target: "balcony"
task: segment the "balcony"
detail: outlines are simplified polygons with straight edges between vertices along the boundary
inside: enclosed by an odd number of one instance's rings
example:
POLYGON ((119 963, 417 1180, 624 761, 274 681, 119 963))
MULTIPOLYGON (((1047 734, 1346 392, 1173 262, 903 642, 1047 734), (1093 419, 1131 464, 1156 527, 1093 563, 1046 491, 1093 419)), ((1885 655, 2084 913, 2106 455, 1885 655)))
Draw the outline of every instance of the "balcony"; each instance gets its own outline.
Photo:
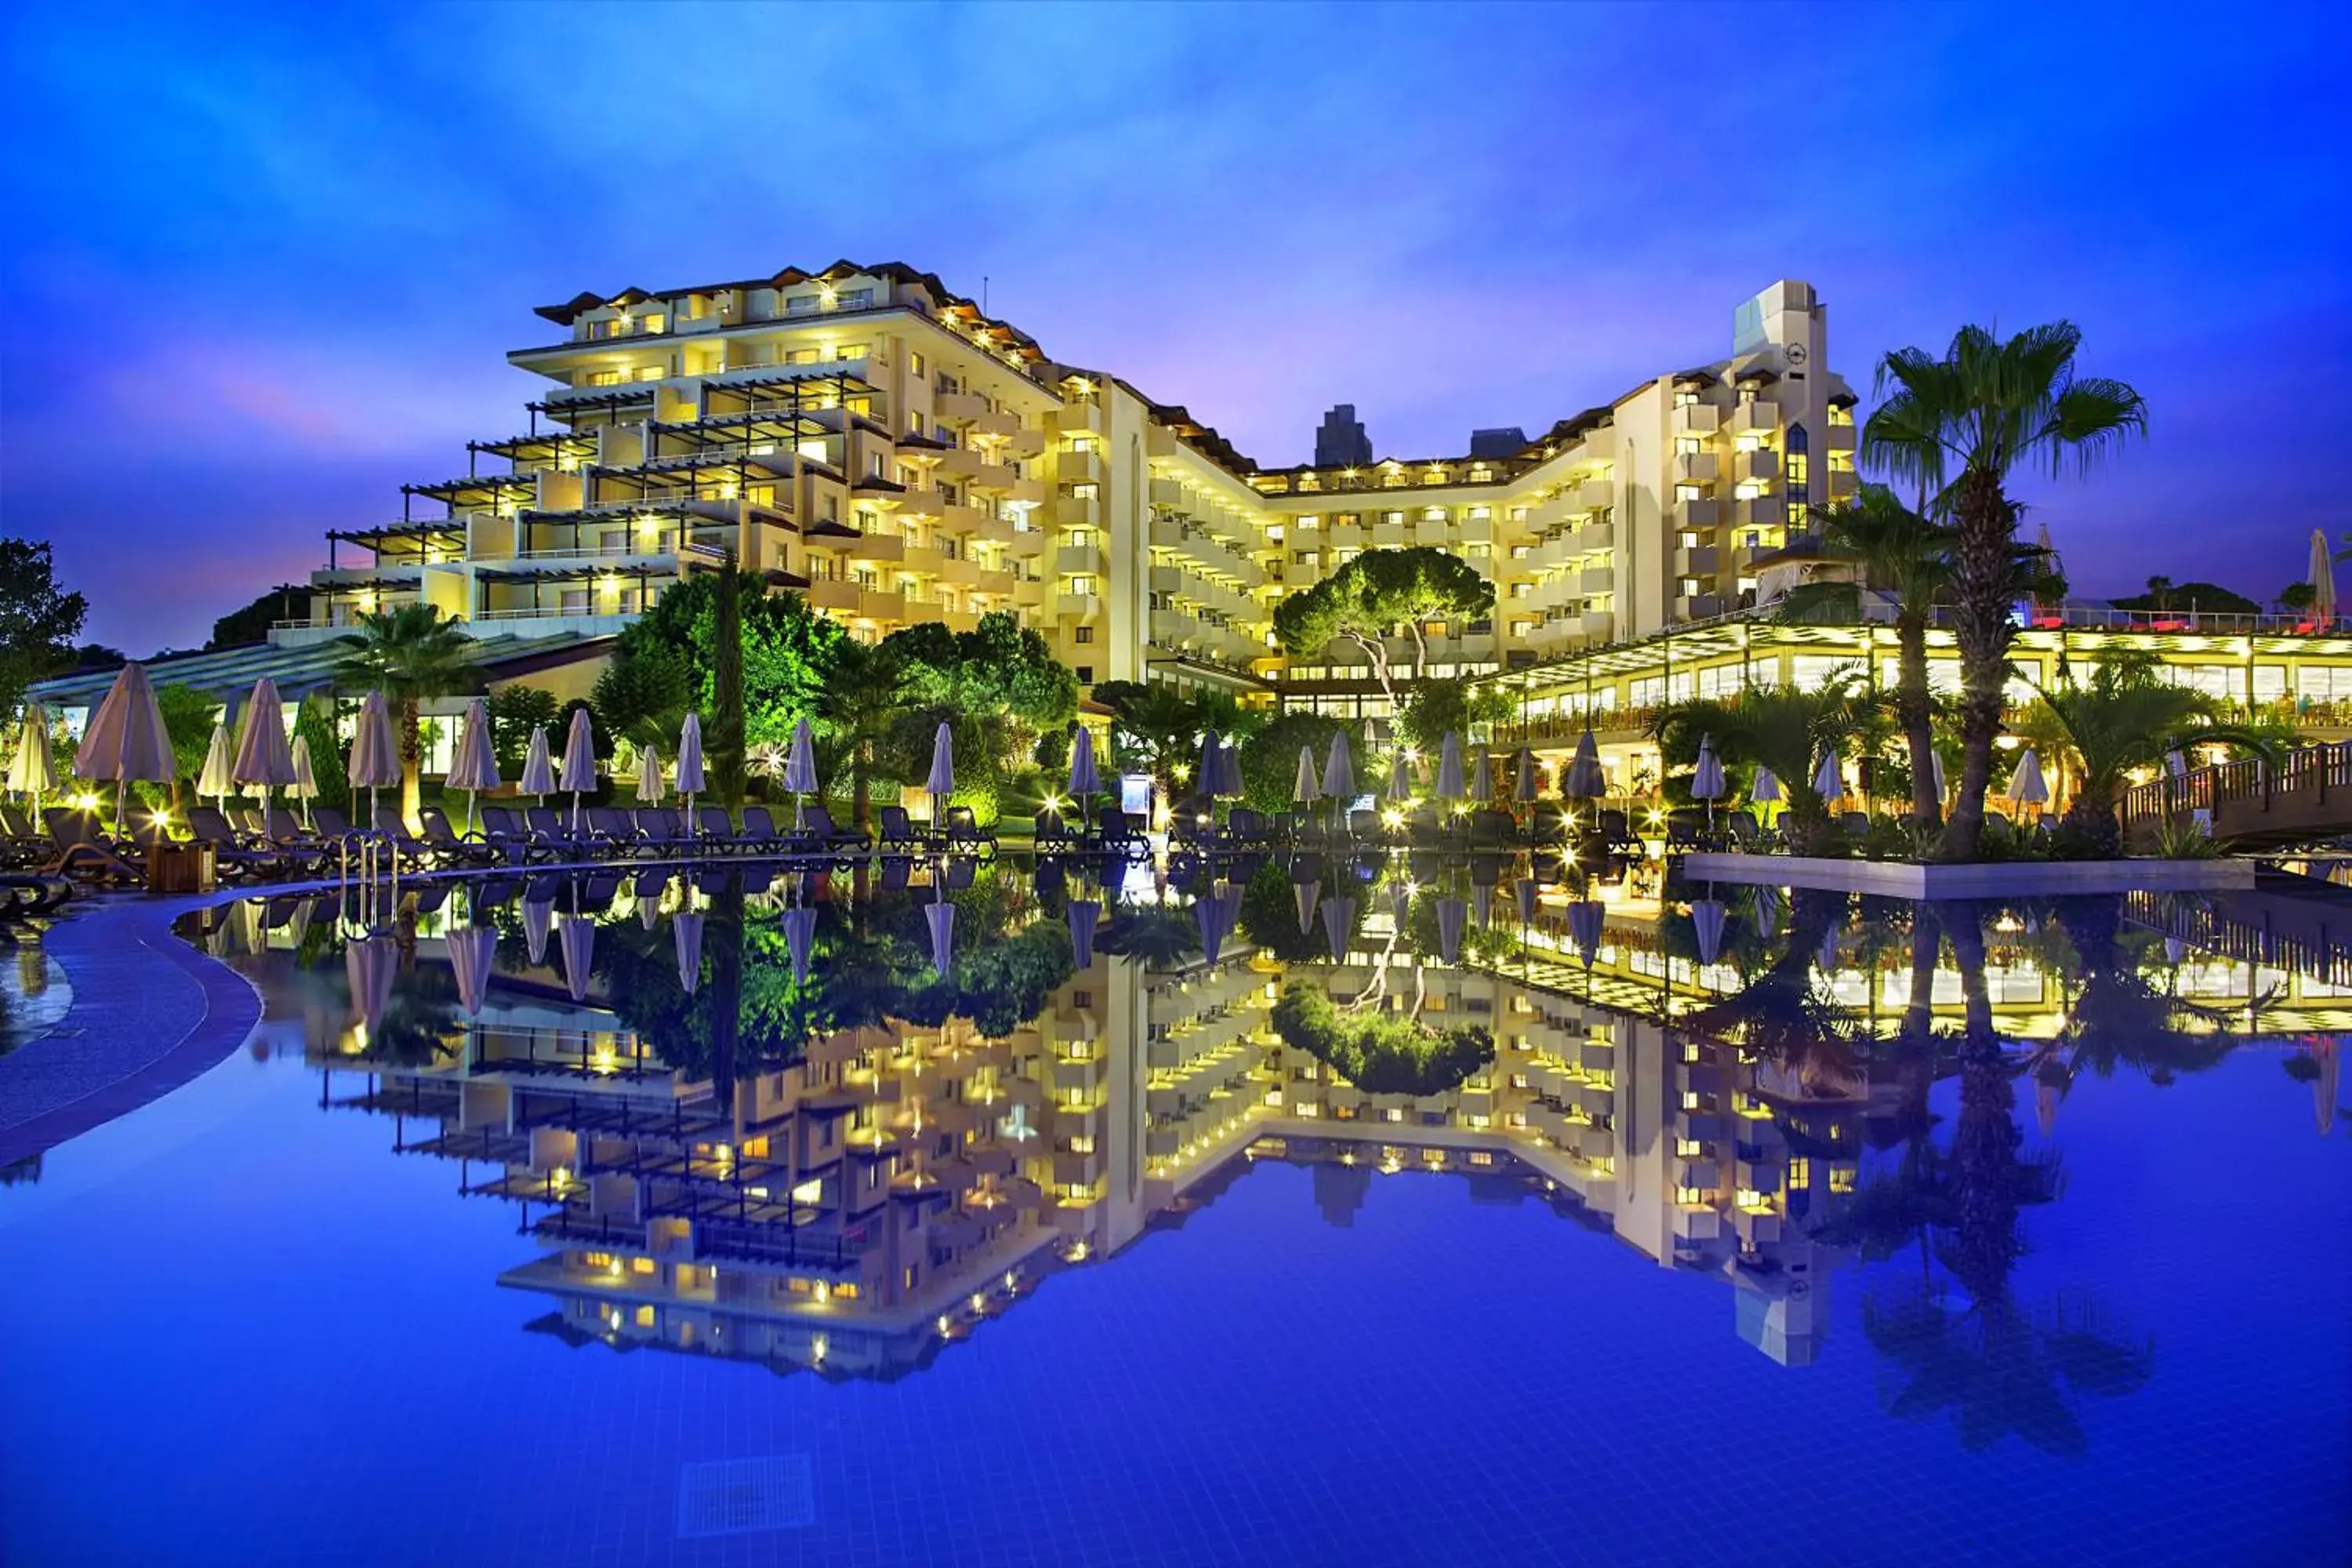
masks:
POLYGON ((1716 405, 1703 403, 1678 405, 1674 409, 1671 426, 1672 432, 1676 435, 1713 436, 1719 429, 1722 410, 1716 405))
POLYGON ((990 412, 987 400, 980 395, 965 391, 941 391, 933 393, 932 406, 935 417, 951 424, 970 425, 990 412))
POLYGON ((1783 504, 1772 496, 1765 495, 1740 499, 1734 503, 1734 525, 1743 527, 1764 527, 1776 526, 1784 521, 1783 504))
POLYGON ((1102 526, 1103 507, 1100 500, 1092 497, 1083 498, 1065 496, 1057 499, 1053 507, 1052 520, 1056 526, 1096 528, 1102 526))
POLYGON ((1710 619, 1727 613, 1729 605, 1724 596, 1714 593, 1701 593, 1677 596, 1674 603, 1674 614, 1677 620, 1688 622, 1710 619))
POLYGON ((1578 629, 1580 636, 1589 641, 1606 642, 1614 636, 1614 615, 1608 611, 1586 611, 1578 620, 1578 629))
POLYGON ((1055 456, 1057 476, 1064 482, 1099 482, 1104 475, 1104 464, 1098 452, 1089 446, 1085 448, 1061 448, 1055 456))
POLYGON ((1164 507, 1180 510, 1186 508, 1185 489, 1180 481, 1171 479, 1153 478, 1150 487, 1150 503, 1156 507, 1164 507))
POLYGON ((1064 620, 1092 620, 1100 616, 1103 610, 1102 597, 1097 594, 1061 593, 1055 596, 1054 603, 1056 618, 1064 620))
POLYGON ((1591 595, 1613 592, 1613 566, 1604 565, 1584 569, 1577 577, 1576 584, 1578 593, 1583 595, 1591 595))
POLYGON ((1850 419, 1843 422, 1832 422, 1826 426, 1826 448, 1831 451, 1853 451, 1856 444, 1856 426, 1850 419))
POLYGON ((1409 542, 1406 525, 1400 523, 1380 523, 1372 526, 1370 531, 1372 547, 1376 549, 1391 549, 1404 547, 1409 542))
POLYGON ((1063 432, 1086 431, 1102 434, 1106 427, 1106 417, 1099 398, 1089 397, 1084 400, 1066 403, 1055 415, 1057 427, 1063 432))
POLYGON ((1590 511, 1613 507, 1616 489, 1612 479, 1601 478, 1584 480, 1574 491, 1572 510, 1590 511))
POLYGON ((1735 479, 1769 481, 1779 479, 1780 469, 1778 453, 1769 448, 1760 448, 1735 453, 1733 459, 1733 473, 1735 479))
POLYGON ((1613 523, 1601 522, 1590 524, 1578 531, 1575 536, 1575 549, 1580 553, 1587 553, 1613 549, 1614 536, 1613 523))
POLYGON ((978 507, 961 503, 943 503, 939 507, 938 515, 940 531, 961 536, 976 533, 991 520, 990 515, 978 507))
POLYGON ((1720 552, 1716 546, 1678 546, 1675 557, 1675 569, 1677 575, 1712 579, 1719 573, 1721 565, 1720 552))
POLYGON ((1105 555, 1100 547, 1096 545, 1063 545, 1055 553, 1055 570, 1061 574, 1103 574, 1106 570, 1105 555))
POLYGON ((1673 478, 1676 482, 1714 483, 1718 476, 1718 458, 1714 452, 1683 452, 1675 454, 1673 462, 1673 478))
POLYGON ((1832 468, 1827 472, 1829 494, 1832 500, 1851 499, 1858 493, 1859 475, 1851 468, 1832 468))
POLYGON ((895 564, 905 561, 907 549, 903 536, 885 533, 868 533, 861 536, 852 543, 848 553, 852 559, 863 562, 895 564))
POLYGON ((1725 423, 1726 430, 1734 435, 1770 432, 1779 428, 1780 422, 1780 411, 1776 403, 1761 400, 1750 400, 1734 406, 1725 423))
POLYGON ((1706 530, 1718 526, 1722 503, 1715 498, 1680 499, 1674 505, 1674 524, 1678 529, 1706 530))

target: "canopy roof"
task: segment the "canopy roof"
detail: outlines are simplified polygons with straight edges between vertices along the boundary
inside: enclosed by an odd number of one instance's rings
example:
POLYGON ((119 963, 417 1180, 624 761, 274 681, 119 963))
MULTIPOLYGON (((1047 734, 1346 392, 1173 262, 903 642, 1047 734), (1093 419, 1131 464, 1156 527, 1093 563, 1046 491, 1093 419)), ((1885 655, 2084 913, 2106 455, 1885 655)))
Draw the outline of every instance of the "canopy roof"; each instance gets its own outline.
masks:
MULTIPOLYGON (((281 698, 290 700, 329 689, 345 650, 336 638, 287 647, 267 643, 157 659, 146 665, 153 686, 184 685, 220 699, 225 705, 243 699, 262 677, 275 680, 281 698)), ((568 633, 541 637, 500 637, 479 639, 474 656, 488 679, 505 679, 603 653, 611 637, 568 633)), ((27 696, 59 709, 91 708, 101 700, 117 675, 115 668, 75 672, 35 684, 27 696)))

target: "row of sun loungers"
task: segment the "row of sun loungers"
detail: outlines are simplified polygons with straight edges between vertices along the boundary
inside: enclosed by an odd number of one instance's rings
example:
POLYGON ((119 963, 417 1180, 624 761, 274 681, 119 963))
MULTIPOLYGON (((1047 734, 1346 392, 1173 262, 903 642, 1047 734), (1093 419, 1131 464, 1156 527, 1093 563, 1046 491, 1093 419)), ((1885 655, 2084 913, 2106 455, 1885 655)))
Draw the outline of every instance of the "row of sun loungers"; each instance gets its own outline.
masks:
MULTIPOLYGON (((14 808, 0 807, 0 875, 20 871, 127 886, 144 880, 144 853, 157 841, 205 844, 223 874, 241 880, 334 876, 347 859, 371 846, 390 846, 404 865, 431 868, 564 863, 620 858, 668 859, 716 855, 838 858, 872 852, 876 836, 837 825, 824 805, 807 806, 798 821, 780 821, 763 805, 746 806, 739 818, 715 805, 698 807, 691 815, 671 807, 588 807, 576 814, 558 807, 485 806, 476 826, 461 828, 439 807, 425 807, 414 832, 394 805, 379 805, 371 821, 357 826, 341 811, 318 807, 307 825, 289 809, 198 805, 185 812, 187 837, 181 841, 151 826, 117 837, 95 813, 63 806, 44 811, 37 826, 14 808)), ((884 854, 991 855, 996 843, 966 808, 954 808, 937 828, 915 825, 901 807, 882 808, 879 847, 884 854)))

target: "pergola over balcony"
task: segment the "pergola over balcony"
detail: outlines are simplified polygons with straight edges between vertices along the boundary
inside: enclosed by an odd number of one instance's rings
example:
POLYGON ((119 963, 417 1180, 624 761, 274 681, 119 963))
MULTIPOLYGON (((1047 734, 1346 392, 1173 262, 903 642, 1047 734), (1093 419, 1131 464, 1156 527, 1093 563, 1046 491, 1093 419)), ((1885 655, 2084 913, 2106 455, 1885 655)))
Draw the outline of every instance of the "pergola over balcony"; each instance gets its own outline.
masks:
POLYGON ((372 529, 328 531, 331 571, 340 567, 335 547, 338 542, 349 542, 372 552, 378 565, 436 563, 464 559, 467 545, 467 531, 462 520, 405 521, 372 529))
POLYGON ((568 431, 534 432, 494 441, 467 442, 470 473, 472 460, 485 454, 519 465, 534 464, 567 471, 593 461, 599 454, 599 441, 594 436, 568 431))
POLYGON ((537 474, 493 476, 472 475, 429 484, 402 486, 404 498, 420 496, 443 502, 453 515, 460 511, 495 510, 538 499, 539 480, 537 474))

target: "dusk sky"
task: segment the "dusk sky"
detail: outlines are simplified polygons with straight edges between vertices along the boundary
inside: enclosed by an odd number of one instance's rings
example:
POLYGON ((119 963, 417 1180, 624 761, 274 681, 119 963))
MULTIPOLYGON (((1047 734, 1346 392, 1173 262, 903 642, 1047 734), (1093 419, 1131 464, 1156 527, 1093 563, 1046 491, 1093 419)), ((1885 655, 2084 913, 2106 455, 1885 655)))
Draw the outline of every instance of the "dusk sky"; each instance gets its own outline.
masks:
POLYGON ((397 516, 401 485, 464 472, 466 440, 513 434, 541 382, 505 365, 504 351, 560 335, 530 310, 586 289, 688 285, 848 259, 906 261, 989 303, 1062 361, 1111 370, 1216 426, 1262 463, 1303 460, 1324 407, 1352 400, 1383 455, 1457 454, 1474 426, 1541 426, 1660 372, 1727 353, 1734 305, 1778 277, 1810 279, 1830 305, 1831 362, 1863 391, 1887 347, 1944 345, 1958 324, 2077 321, 2089 370, 2130 380, 2151 404, 2151 437, 2095 477, 2029 487, 2079 593, 2134 593, 2149 574, 2215 579, 2265 601, 2304 572, 2310 529, 2347 530, 2336 400, 2352 368, 2352 164, 2340 119, 2352 6, 2303 8, 1772 7, 801 9, 510 5, 157 11, 23 5, 5 21, 0 531, 55 541, 61 573, 94 602, 89 634, 138 654, 201 642, 214 616, 324 562, 324 532, 397 516))

